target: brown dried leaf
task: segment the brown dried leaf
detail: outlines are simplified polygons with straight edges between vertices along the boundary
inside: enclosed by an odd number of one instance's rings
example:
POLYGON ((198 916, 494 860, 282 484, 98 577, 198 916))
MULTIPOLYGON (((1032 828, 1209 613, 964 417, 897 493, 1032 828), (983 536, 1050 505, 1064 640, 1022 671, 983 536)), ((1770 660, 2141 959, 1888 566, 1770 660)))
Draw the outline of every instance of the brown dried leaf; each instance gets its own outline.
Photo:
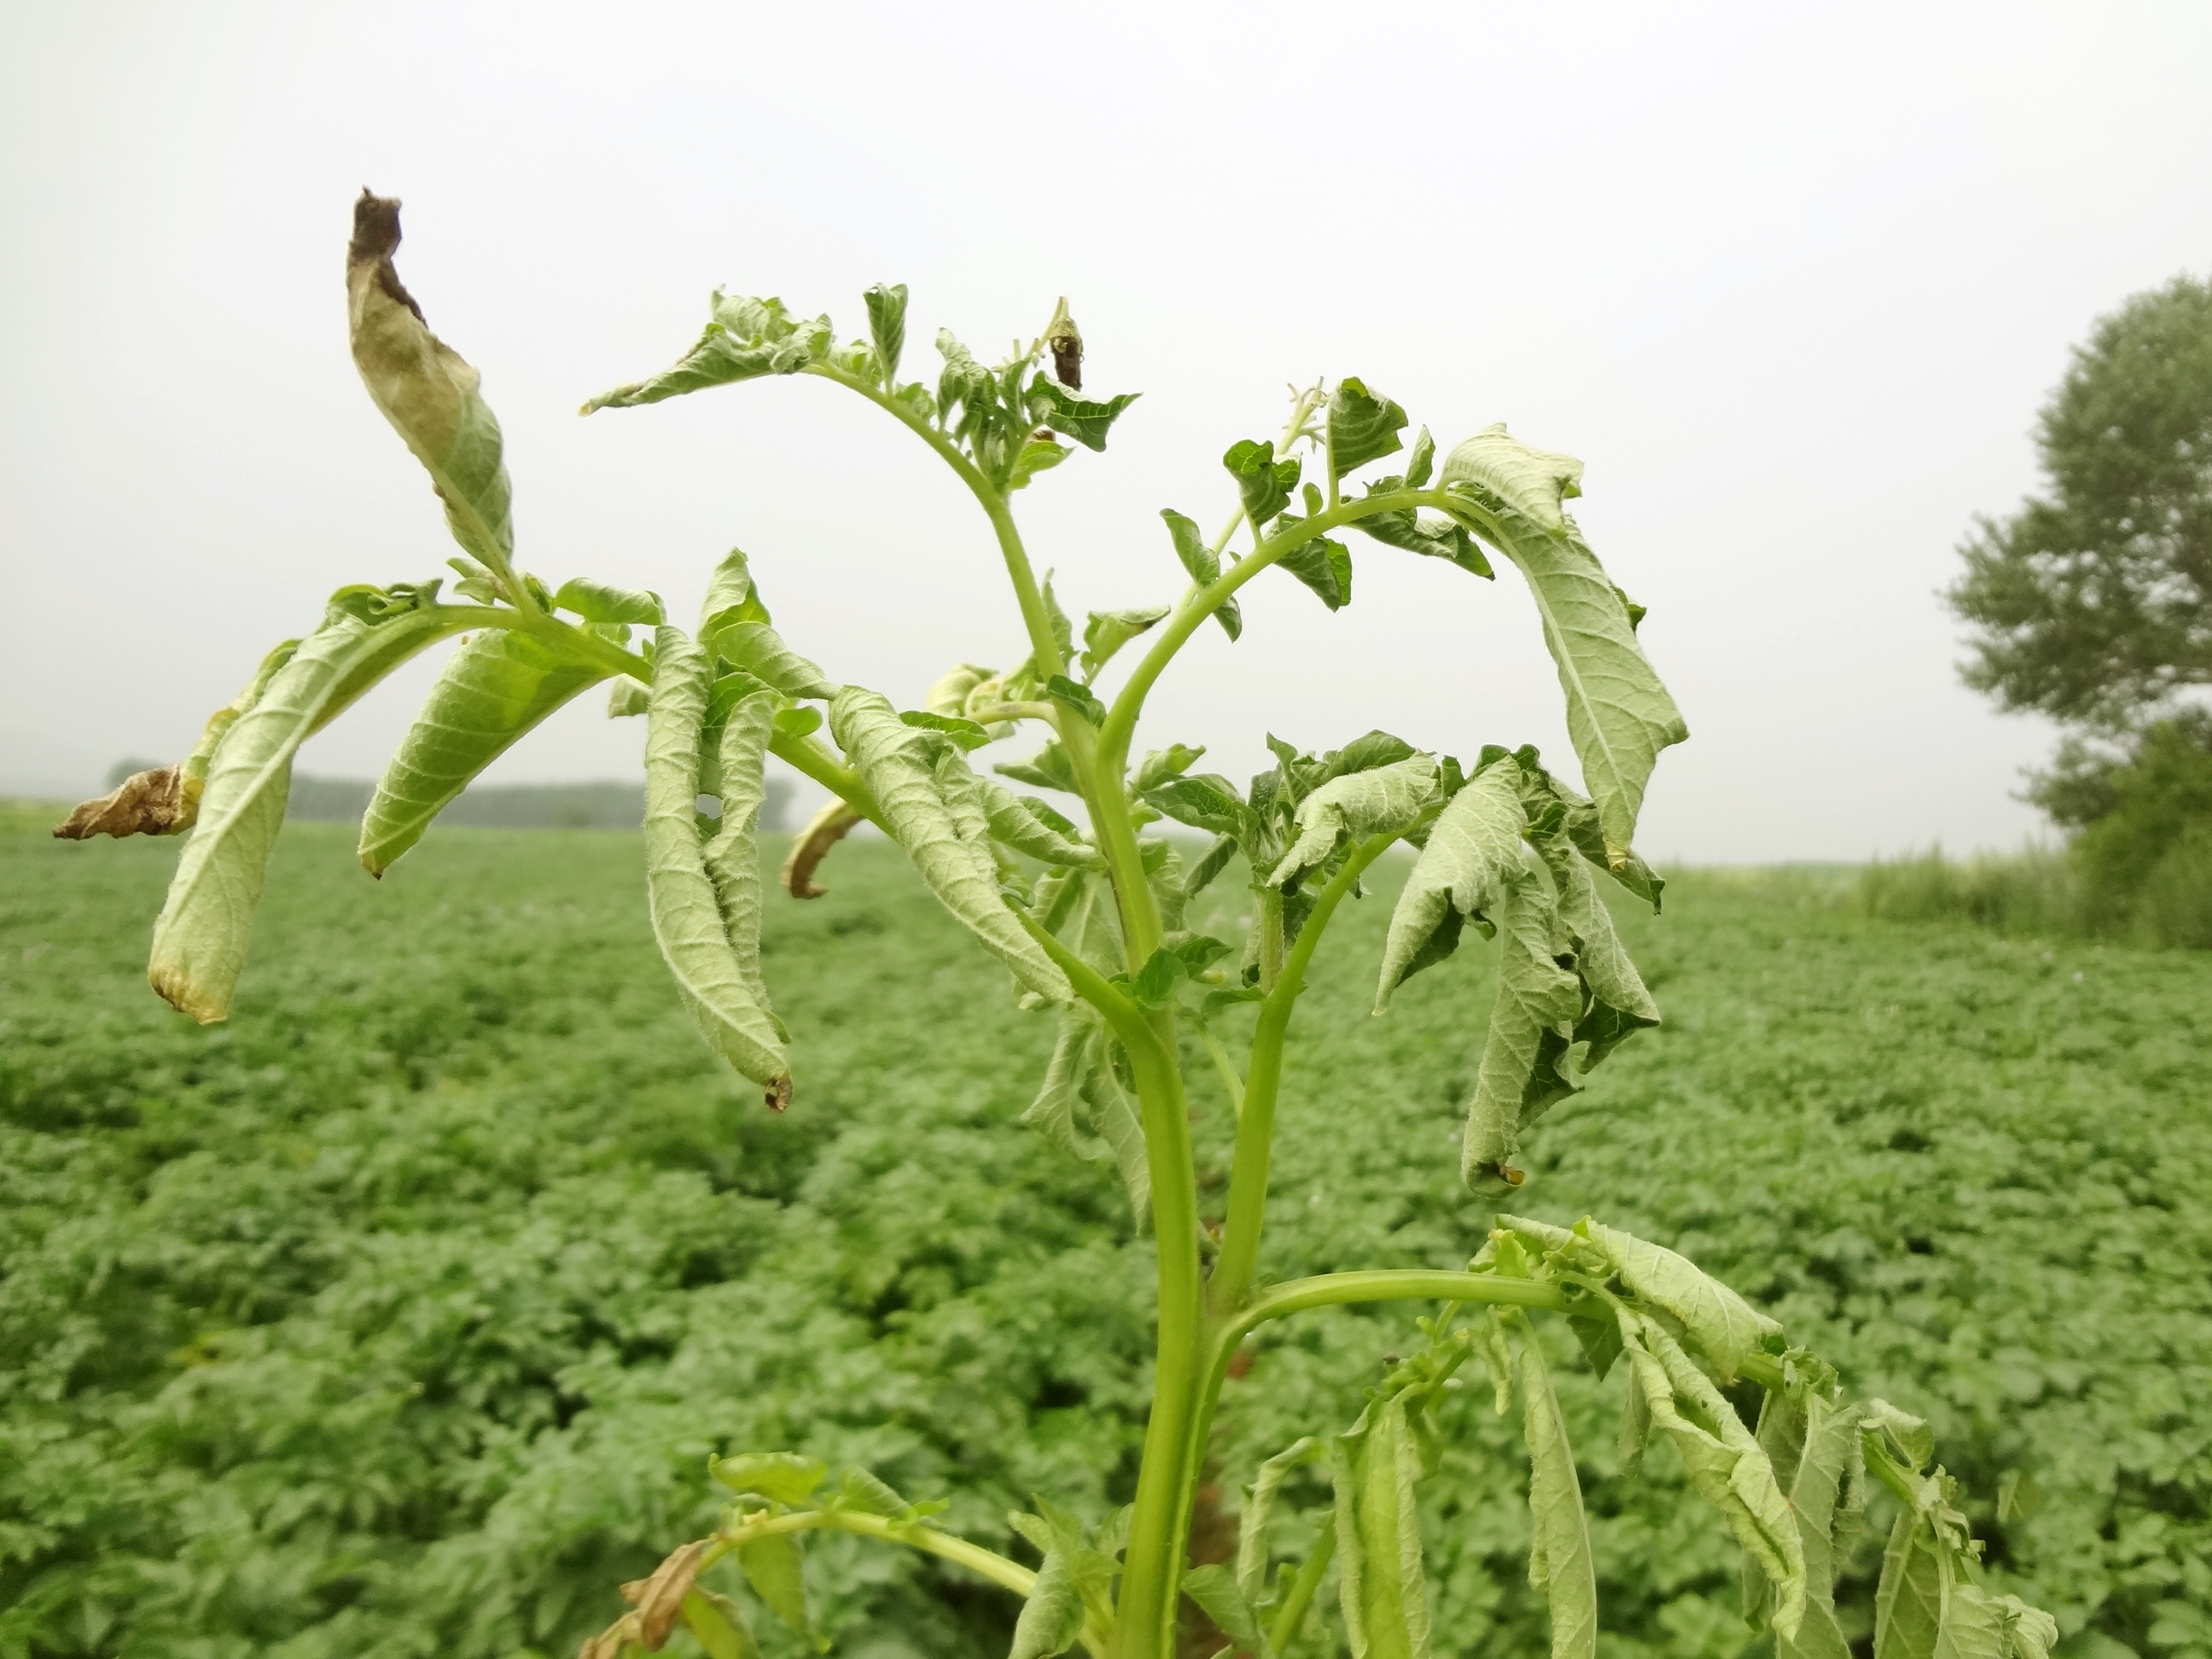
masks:
POLYGON ((622 1595, 635 1607, 636 1612, 629 1617, 636 1620, 635 1639, 649 1650, 659 1650, 665 1644, 681 1612, 684 1597, 690 1591, 702 1565, 701 1559, 708 1540, 701 1540, 681 1546, 665 1559, 649 1578, 622 1584, 622 1595))
POLYGON ((827 890, 813 883, 812 874, 832 847, 862 820, 862 815, 842 800, 832 798, 816 814, 793 843, 781 875, 781 884, 793 898, 808 899, 822 896, 827 890))
POLYGON ((180 769, 173 766, 135 774, 108 795, 81 804, 52 832, 56 838, 83 840, 104 834, 118 839, 137 835, 166 835, 180 833, 196 820, 199 791, 187 787, 180 769))

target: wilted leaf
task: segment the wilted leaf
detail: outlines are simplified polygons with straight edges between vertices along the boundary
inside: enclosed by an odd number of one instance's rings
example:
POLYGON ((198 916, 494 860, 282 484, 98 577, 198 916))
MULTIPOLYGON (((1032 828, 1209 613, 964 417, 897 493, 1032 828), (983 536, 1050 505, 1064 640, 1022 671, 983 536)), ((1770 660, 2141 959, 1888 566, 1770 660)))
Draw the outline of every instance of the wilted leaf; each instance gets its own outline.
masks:
POLYGON ((553 597, 554 605, 596 623, 639 623, 657 625, 666 619, 659 596, 648 591, 624 589, 585 578, 573 578, 564 583, 553 597))
POLYGON ((1262 1601, 1267 1559, 1267 1532, 1281 1484, 1294 1469, 1324 1460, 1326 1451, 1321 1442, 1309 1435, 1261 1464, 1238 1520, 1238 1545, 1235 1573, 1236 1586, 1247 1601, 1262 1601))
POLYGON ((1253 1607, 1230 1569, 1219 1565, 1207 1565, 1188 1570, 1182 1577, 1182 1590, 1230 1639, 1235 1650, 1264 1657, 1270 1651, 1253 1607))
POLYGON ((377 877, 418 842, 434 818, 492 762, 555 711, 607 675, 607 670, 567 651, 557 642, 503 629, 489 629, 471 636, 446 664, 386 769, 362 822, 358 855, 364 868, 377 877))
POLYGON ((650 1651, 661 1650, 683 1609, 685 1598, 691 1594, 708 1540, 685 1543, 670 1554, 647 1579, 623 1583, 621 1593, 637 1609, 637 1641, 650 1651))
POLYGON ((1646 784, 1660 749, 1685 740, 1688 733, 1675 705, 1640 650, 1621 598, 1558 502, 1579 475, 1579 463, 1520 445, 1496 427, 1454 449, 1442 472, 1446 488, 1462 487, 1492 514, 1503 550, 1520 568, 1533 592, 1566 699, 1569 729, 1608 842, 1624 849, 1632 845, 1646 784))
POLYGON ((1601 1249, 1625 1285, 1637 1296, 1672 1313, 1724 1381, 1734 1380, 1747 1356, 1761 1349, 1766 1338, 1780 1334, 1782 1328, 1775 1320, 1749 1306, 1735 1291, 1674 1251, 1587 1219, 1576 1230, 1601 1249))
POLYGON ((1256 531, 1285 509, 1300 476, 1301 464, 1295 457, 1277 461, 1272 444, 1249 440, 1237 442, 1224 454, 1224 464, 1237 483, 1243 508, 1256 531))
POLYGON ((1402 1393, 1371 1403, 1352 1430, 1331 1440, 1328 1462, 1334 1483, 1340 1600, 1353 1659, 1425 1659, 1430 1650, 1428 1611, 1414 1496, 1419 1458, 1406 1421, 1406 1397, 1402 1393))
POLYGON ((793 898, 809 899, 822 897, 827 890, 813 883, 813 874, 830 848, 864 820, 864 815, 834 796, 823 805, 793 842, 780 876, 781 884, 793 898))
POLYGON ((1402 890, 1391 918, 1375 1006, 1379 1014, 1405 977, 1451 954, 1464 920, 1479 917, 1486 927, 1503 902, 1505 883, 1527 866, 1521 834, 1526 820, 1509 764, 1487 768, 1450 799, 1429 831, 1427 841, 1402 890))
POLYGON ((723 922, 723 929, 740 974, 758 1006, 781 1034, 782 1025, 775 1018, 762 973, 760 951, 763 890, 757 838, 759 814, 766 795, 763 763, 779 697, 764 689, 741 699, 726 714, 717 740, 720 774, 716 791, 722 808, 713 836, 708 840, 702 854, 723 922))
POLYGON ((1525 1436, 1531 1460, 1530 1506, 1534 1522, 1529 1584, 1545 1595, 1552 1623, 1552 1659, 1595 1659, 1598 1627, 1595 1571, 1578 1476, 1563 1417, 1536 1340, 1523 1321, 1519 1364, 1525 1436))
POLYGON ((179 833, 190 827, 197 814, 197 801, 188 810, 184 801, 180 767, 170 766, 133 774, 107 795, 79 804, 52 833, 55 838, 83 840, 103 835, 120 838, 138 835, 158 836, 179 833))
POLYGON ((902 722, 886 699, 860 687, 839 689, 830 706, 830 729, 882 809, 886 825, 941 903, 1012 969, 1024 987, 1059 1003, 1073 995, 1066 979, 1008 910, 999 895, 996 868, 990 853, 988 811, 977 779, 951 744, 935 744, 902 722))
POLYGON ((1462 1176, 1477 1189, 1496 1179, 1516 1147, 1522 1129, 1573 1087, 1557 1074, 1583 1007, 1580 980, 1556 961, 1563 951, 1556 914, 1538 873, 1526 863, 1500 872, 1496 922, 1500 951, 1496 994, 1462 1146, 1462 1176))
POLYGON ((794 1633, 811 1641, 812 1633, 802 1572, 799 1535, 785 1533, 759 1535, 739 1545, 734 1553, 746 1579, 764 1604, 794 1633))
POLYGON ((1152 627, 1170 613, 1167 606, 1089 613, 1084 635, 1085 647, 1080 663, 1086 681, 1094 678, 1122 646, 1152 627))
POLYGON ((895 380, 903 350, 908 293, 907 285, 875 283, 864 292, 864 298, 875 356, 886 387, 895 380))
POLYGON ((1349 604, 1352 593, 1352 567, 1348 550, 1342 544, 1326 538, 1316 538, 1284 555, 1277 561, 1279 566, 1310 588, 1332 612, 1349 604))
POLYGON ((1284 857, 1266 878, 1268 884, 1280 887, 1328 861, 1347 842, 1401 834, 1418 820, 1436 792, 1437 765, 1432 756, 1417 754, 1389 764, 1339 776, 1320 785, 1298 805, 1292 824, 1297 836, 1284 857))
POLYGON ((791 1097, 788 1063, 781 1034, 755 991, 729 942, 700 839, 695 801, 700 792, 701 743, 708 694, 708 660, 699 647, 672 625, 658 629, 645 760, 648 908, 656 939, 686 1006, 709 1045, 744 1076, 763 1085, 769 1105, 780 1110, 791 1097))
MULTIPOLYGON (((1176 553, 1193 580, 1203 587, 1218 580, 1220 574, 1218 558, 1205 541, 1194 521, 1172 509, 1163 509, 1161 515, 1169 530, 1176 553)), ((1232 596, 1213 611, 1215 620, 1232 641, 1241 635, 1241 610, 1232 596)))
POLYGON ((353 234, 346 260, 352 356, 373 400, 429 473, 455 539, 466 551, 495 568, 504 568, 513 552, 510 493, 498 422, 479 394, 479 374, 428 331, 420 307, 400 283, 392 257, 400 242, 399 201, 375 197, 365 189, 355 206, 353 234))
POLYGON ((1121 393, 1103 401, 1087 399, 1049 377, 1041 377, 1034 385, 1042 399, 1042 421, 1054 430, 1095 452, 1103 452, 1109 430, 1116 419, 1140 394, 1121 393))

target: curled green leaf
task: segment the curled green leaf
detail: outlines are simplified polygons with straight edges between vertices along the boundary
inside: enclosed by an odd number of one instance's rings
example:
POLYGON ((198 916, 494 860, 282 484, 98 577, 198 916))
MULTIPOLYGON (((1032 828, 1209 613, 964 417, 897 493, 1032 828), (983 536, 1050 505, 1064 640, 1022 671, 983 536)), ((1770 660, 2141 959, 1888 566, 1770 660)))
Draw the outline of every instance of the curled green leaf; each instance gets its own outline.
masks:
POLYGON ((545 718, 608 674, 605 669, 564 649, 559 641, 491 629, 471 636, 446 663, 415 721, 389 763, 362 822, 358 855, 365 870, 378 877, 420 839, 435 817, 490 763, 545 718))
POLYGON ((1360 379, 1348 376, 1338 383, 1327 404, 1328 452, 1334 478, 1340 479, 1358 468, 1404 447, 1398 434, 1409 422, 1405 411, 1392 400, 1371 394, 1360 379))
POLYGON ((1534 1332, 1522 1319, 1519 1363, 1525 1437, 1531 1460, 1529 1500, 1534 1525, 1529 1572, 1530 1586, 1546 1595, 1552 1626, 1551 1659, 1595 1659, 1598 1627, 1595 1568, 1578 1477, 1565 1420, 1534 1332))
POLYGON ((1269 885, 1280 887, 1332 860, 1348 842, 1401 834, 1419 818, 1435 794, 1438 770, 1433 756, 1417 754, 1389 764, 1339 776, 1320 785, 1298 805, 1293 822, 1297 839, 1266 878, 1269 885))
POLYGON ((714 885, 708 871, 697 823, 702 729, 708 694, 708 665, 704 652, 679 629, 665 624, 658 630, 645 758, 647 795, 645 825, 649 909, 654 934, 684 1003, 710 1046, 743 1075, 763 1086, 769 1105, 780 1111, 790 1100, 791 1081, 782 1036, 750 982, 727 935, 714 885))
POLYGON ((905 725, 885 699, 860 687, 839 687, 830 702, 830 730, 882 809, 885 823, 940 902, 1011 968, 1023 985, 1053 1001, 1066 1001, 1073 994, 1064 975, 1010 913, 1000 896, 996 868, 990 854, 989 817, 979 781, 954 747, 905 725))
POLYGON ((1521 832, 1526 821, 1510 766, 1487 768, 1449 799, 1433 824, 1391 917, 1375 1006, 1379 1014, 1404 979, 1452 953, 1466 921, 1472 919, 1485 931, 1495 931, 1491 919, 1502 905, 1506 883, 1527 864, 1521 832))

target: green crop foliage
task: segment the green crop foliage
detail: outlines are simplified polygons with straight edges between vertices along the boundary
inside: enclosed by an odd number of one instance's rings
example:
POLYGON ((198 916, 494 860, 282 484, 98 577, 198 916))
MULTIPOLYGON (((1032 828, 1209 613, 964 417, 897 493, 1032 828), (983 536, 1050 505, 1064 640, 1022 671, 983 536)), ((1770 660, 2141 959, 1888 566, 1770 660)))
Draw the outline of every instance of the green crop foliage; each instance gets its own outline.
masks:
MULTIPOLYGON (((1450 1453, 1449 1404, 1467 1368, 1491 1372, 1498 1413, 1522 1413, 1534 1532, 1528 1579, 1543 1598, 1553 1659, 1594 1659, 1602 1608, 1579 1460, 1537 1318, 1563 1327, 1596 1377, 1623 1370, 1622 1462, 1662 1440, 1741 1553, 1744 1614, 1785 1659, 1844 1659, 1833 1589, 1875 1490, 1895 1507, 1875 1601, 1875 1659, 2042 1659, 2059 1634, 2051 1617, 1991 1585, 1927 1423, 1877 1399, 1850 1400, 1833 1368, 1686 1256, 1586 1217, 1569 1226, 1503 1214, 1470 1258, 1450 1268, 1355 1262, 1297 1278, 1263 1272, 1262 1249, 1291 1028, 1325 938, 1374 865, 1403 842, 1417 854, 1382 954, 1376 1009, 1475 933, 1495 942, 1494 998, 1465 1100, 1460 1176, 1479 1197, 1514 1193, 1522 1137, 1661 1010, 1629 957, 1602 889, 1658 906, 1662 882, 1632 850, 1638 814, 1658 755, 1688 732, 1635 635, 1644 613, 1610 580, 1568 512, 1583 465, 1488 427, 1443 453, 1395 404, 1352 378, 1298 392, 1279 438, 1236 441, 1223 456, 1234 507, 1212 541, 1173 512, 1154 568, 1189 577, 1172 603, 1091 612, 1082 637, 1033 567, 1012 509, 1018 492, 1108 436, 1135 398, 1084 391, 1081 338, 1064 302, 1030 347, 989 368, 943 331, 937 386, 897 380, 907 331, 903 288, 870 290, 868 339, 841 346, 827 318, 799 318, 776 300, 715 295, 706 332, 670 369, 592 400, 586 413, 802 373, 832 380, 879 407, 943 459, 984 511, 1020 617, 1022 656, 1006 671, 957 665, 920 711, 828 674, 780 636, 744 553, 719 565, 695 630, 674 625, 657 596, 576 578, 553 587, 518 566, 500 432, 469 365, 431 333, 394 269, 398 204, 362 194, 347 266, 354 356, 374 402, 428 471, 461 552, 454 605, 431 582, 343 589, 313 632, 276 647, 185 763, 135 778, 64 826, 74 833, 192 830, 154 930, 153 987, 203 1024, 227 1018, 240 980, 299 744, 417 651, 465 631, 363 818, 360 861, 380 877, 483 768, 562 703, 612 678, 611 711, 647 720, 645 851, 650 924, 681 1002, 708 1046, 781 1114, 805 1097, 803 1038, 772 1007, 756 826, 766 754, 777 753, 836 797, 794 848, 783 884, 807 896, 833 842, 863 819, 891 837, 939 906, 1010 974, 1018 1006, 1053 1021, 1052 1054, 1026 1118, 1060 1149, 1117 1167, 1153 1263, 1151 1377, 1130 1503, 1096 1517, 1043 1491, 1011 1523, 1038 1558, 1033 1568, 943 1523, 945 1498, 902 1497, 876 1461, 794 1437, 708 1455, 726 1503, 709 1526, 621 1589, 630 1607, 583 1645, 583 1659, 661 1650, 680 1630, 716 1659, 756 1652, 763 1610, 801 1644, 817 1644, 803 1547, 826 1535, 892 1544, 945 1561, 1018 1599, 1009 1659, 1045 1659, 1079 1645, 1101 1659, 1163 1659, 1176 1649, 1185 1598, 1255 1659, 1315 1641, 1326 1577, 1352 1659, 1422 1659, 1457 1636, 1434 1629, 1420 1490, 1450 1453), (1334 612, 1354 597, 1351 532, 1489 579, 1491 550, 1527 581, 1557 673, 1586 796, 1540 761, 1436 715, 1469 761, 1376 731, 1318 754, 1270 736, 1275 764, 1241 790, 1181 740, 1137 757, 1146 696, 1210 617, 1237 636, 1236 593, 1279 566, 1334 612), (1286 1513, 1281 1562, 1256 1483, 1235 1571, 1190 1568, 1207 1452, 1227 1379, 1263 1329, 1323 1309, 1409 1301, 1442 1304, 1347 1423, 1315 1425, 1261 1469, 1322 1468, 1330 1499, 1316 1517, 1286 1513), (1191 1087, 1211 1075, 1233 1118, 1218 1216, 1206 1214, 1191 1087), (970 756, 1026 727, 1043 747, 995 772, 1063 797, 1065 810, 976 770, 970 756), (1210 932, 1197 902, 1236 866, 1248 880, 1243 927, 1210 932), (750 1589, 752 1613, 702 1578, 729 1563, 750 1589), (1404 452, 1403 470, 1347 489, 1353 474, 1404 452), (1188 861, 1164 819, 1212 838, 1188 861), (1756 1390, 1755 1430, 1726 1389, 1756 1390)), ((680 1401, 657 1452, 683 1443, 680 1401)))

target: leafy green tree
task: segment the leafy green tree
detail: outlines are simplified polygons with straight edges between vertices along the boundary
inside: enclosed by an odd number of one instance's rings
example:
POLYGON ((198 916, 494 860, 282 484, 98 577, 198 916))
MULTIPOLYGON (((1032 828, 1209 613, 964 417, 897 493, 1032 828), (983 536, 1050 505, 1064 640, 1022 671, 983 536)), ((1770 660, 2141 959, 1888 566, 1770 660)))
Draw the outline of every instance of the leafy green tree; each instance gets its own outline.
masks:
POLYGON ((2040 415, 2036 441, 2050 487, 2005 520, 1984 519, 1960 549, 1967 570, 1947 594, 1955 613, 1974 627, 1963 677, 2009 710, 2037 709, 2064 723, 2111 733, 2130 732, 2191 686, 2212 684, 2212 284, 2184 276, 2102 318, 2040 415))

